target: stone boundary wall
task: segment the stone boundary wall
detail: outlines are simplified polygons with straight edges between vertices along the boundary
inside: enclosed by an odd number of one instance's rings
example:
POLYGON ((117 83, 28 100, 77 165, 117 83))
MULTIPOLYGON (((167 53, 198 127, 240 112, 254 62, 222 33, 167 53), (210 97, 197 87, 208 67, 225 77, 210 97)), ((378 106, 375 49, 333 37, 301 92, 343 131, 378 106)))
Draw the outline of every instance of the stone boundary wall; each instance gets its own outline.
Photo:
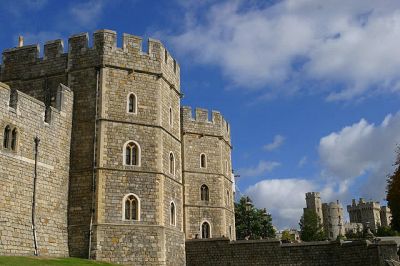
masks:
POLYGON ((226 265, 277 265, 284 266, 305 265, 309 266, 318 265, 352 266, 387 265, 385 261, 391 259, 398 260, 396 243, 393 241, 382 241, 376 244, 366 241, 348 242, 350 243, 338 242, 313 242, 297 244, 282 244, 277 240, 236 241, 231 243, 228 238, 219 238, 217 239, 199 239, 186 241, 186 260, 188 266, 207 265, 217 265, 221 266, 226 265))

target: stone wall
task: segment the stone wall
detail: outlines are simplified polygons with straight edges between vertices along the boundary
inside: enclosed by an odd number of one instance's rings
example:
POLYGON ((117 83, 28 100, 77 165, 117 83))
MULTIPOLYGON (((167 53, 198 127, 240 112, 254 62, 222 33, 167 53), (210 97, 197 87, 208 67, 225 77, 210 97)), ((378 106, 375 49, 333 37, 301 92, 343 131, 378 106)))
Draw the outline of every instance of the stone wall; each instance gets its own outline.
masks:
POLYGON ((32 209, 35 157, 34 153, 35 147, 34 139, 36 135, 40 140, 38 148, 38 160, 36 194, 36 211, 35 215, 38 247, 39 254, 45 256, 68 256, 67 218, 70 142, 71 138, 73 95, 69 89, 62 85, 52 88, 55 92, 54 107, 47 108, 47 117, 45 121, 45 104, 23 93, 16 91, 12 92, 6 84, 0 82, 0 184, 0 255, 34 255, 34 244, 32 226, 32 209), (17 130, 17 142, 14 150, 4 147, 4 130, 7 125, 17 130))
POLYGON ((301 265, 313 266, 319 265, 346 266, 350 265, 355 266, 382 266, 386 265, 385 260, 390 259, 398 260, 396 243, 392 241, 384 242, 377 244, 372 244, 368 241, 347 243, 333 242, 315 242, 300 244, 282 244, 278 241, 258 240, 260 241, 245 241, 229 242, 229 239, 208 239, 190 240, 186 241, 186 258, 188 266, 221 265, 227 265, 231 266, 238 265, 265 265, 278 266, 301 265))

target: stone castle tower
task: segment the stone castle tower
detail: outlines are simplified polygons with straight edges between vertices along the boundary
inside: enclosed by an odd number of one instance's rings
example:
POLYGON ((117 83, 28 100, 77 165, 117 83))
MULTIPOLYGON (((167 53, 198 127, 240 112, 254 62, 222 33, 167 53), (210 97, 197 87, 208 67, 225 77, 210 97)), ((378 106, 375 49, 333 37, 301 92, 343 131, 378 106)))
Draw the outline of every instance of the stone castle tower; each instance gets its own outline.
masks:
MULTIPOLYGON (((44 47, 44 57, 40 59, 38 45, 23 46, 3 51, 0 81, 43 103, 46 109, 56 105, 58 84, 66 84, 73 93, 72 128, 64 133, 70 137, 60 148, 68 151, 69 157, 66 168, 69 173, 69 180, 60 184, 57 190, 51 185, 41 188, 44 194, 47 190, 68 192, 67 204, 60 209, 58 205, 47 211, 48 219, 52 219, 54 213, 61 213, 65 219, 60 223, 69 231, 64 242, 68 244, 68 248, 56 253, 50 249, 43 254, 85 257, 90 257, 100 260, 138 265, 183 265, 185 261, 185 238, 204 238, 226 236, 235 239, 233 200, 230 130, 229 125, 218 112, 213 112, 212 121, 208 121, 208 113, 198 108, 194 119, 188 108, 180 109, 180 68, 176 61, 158 40, 149 39, 147 52, 142 51, 142 38, 124 33, 122 48, 117 47, 117 33, 109 30, 101 30, 94 33, 93 47, 89 46, 88 33, 75 35, 69 38, 68 53, 64 53, 62 40, 47 42, 44 47)), ((39 223, 41 230, 38 234, 50 233, 49 228, 39 223)), ((38 244, 45 248, 50 242, 42 238, 38 244)), ((35 136, 37 129, 32 127, 26 136, 35 136)), ((11 254, 7 249, 0 249, 0 254, 11 254)), ((8 245, 0 236, 0 246, 8 245)), ((47 125, 38 122, 35 126, 41 128, 47 125)), ((17 242, 30 244, 15 236, 17 242)), ((53 199, 48 197, 49 204, 53 207, 53 199)), ((56 167, 60 160, 55 160, 52 167, 56 167)), ((22 254, 17 248, 13 253, 22 254)), ((8 229, 0 225, 2 231, 8 229)), ((14 215, 18 220, 17 211, 14 215)))
POLYGON ((339 202, 322 203, 321 198, 319 192, 307 192, 306 195, 306 208, 303 210, 312 210, 317 213, 320 222, 327 237, 331 240, 335 240, 339 236, 344 236, 345 234, 344 219, 343 208, 339 202))
POLYGON ((321 224, 323 223, 323 219, 322 204, 320 194, 319 192, 307 192, 306 195, 306 209, 310 209, 315 211, 316 212, 318 217, 321 224))

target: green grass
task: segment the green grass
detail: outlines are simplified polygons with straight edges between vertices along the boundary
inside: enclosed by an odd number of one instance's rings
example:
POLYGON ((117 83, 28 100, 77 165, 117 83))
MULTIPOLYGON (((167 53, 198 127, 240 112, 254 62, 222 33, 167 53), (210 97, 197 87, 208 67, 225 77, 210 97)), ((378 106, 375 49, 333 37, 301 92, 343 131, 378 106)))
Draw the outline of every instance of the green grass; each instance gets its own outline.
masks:
POLYGON ((2 256, 0 259, 0 266, 11 266, 111 266, 116 264, 112 264, 90 260, 74 258, 57 258, 35 257, 22 257, 2 256))

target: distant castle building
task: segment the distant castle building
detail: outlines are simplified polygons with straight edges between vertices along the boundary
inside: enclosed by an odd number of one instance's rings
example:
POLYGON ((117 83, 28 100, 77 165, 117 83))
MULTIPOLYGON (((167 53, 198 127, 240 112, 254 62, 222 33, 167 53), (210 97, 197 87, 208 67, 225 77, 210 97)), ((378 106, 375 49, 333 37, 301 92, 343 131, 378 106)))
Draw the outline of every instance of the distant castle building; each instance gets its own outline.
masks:
POLYGON ((367 202, 362 198, 360 198, 358 204, 355 199, 352 200, 352 204, 347 206, 347 210, 349 214, 350 223, 359 223, 363 224, 363 228, 367 228, 368 225, 372 231, 376 232, 380 226, 390 226, 391 214, 390 208, 386 206, 381 207, 379 202, 373 202, 371 201, 367 202))
POLYGON ((185 239, 225 237, 235 240, 234 200, 234 181, 232 171, 230 127, 219 112, 213 111, 210 119, 207 110, 196 109, 194 117, 189 107, 181 108, 180 71, 179 65, 159 40, 148 39, 148 51, 142 51, 142 38, 127 34, 122 35, 122 47, 117 47, 117 33, 108 29, 94 32, 93 47, 89 47, 88 33, 74 35, 69 38, 68 52, 64 53, 63 42, 59 40, 47 42, 44 46, 43 58, 39 58, 39 46, 35 45, 17 47, 4 51, 0 75, 0 168, 0 255, 32 255, 36 249, 41 255, 89 257, 100 260, 133 265, 185 265, 185 239))
POLYGON ((318 192, 307 192, 306 195, 306 205, 307 207, 303 210, 313 210, 317 215, 320 221, 320 223, 323 227, 325 233, 330 240, 335 240, 339 236, 344 236, 345 234, 344 221, 343 208, 339 202, 323 203, 321 202, 320 193, 318 192))

